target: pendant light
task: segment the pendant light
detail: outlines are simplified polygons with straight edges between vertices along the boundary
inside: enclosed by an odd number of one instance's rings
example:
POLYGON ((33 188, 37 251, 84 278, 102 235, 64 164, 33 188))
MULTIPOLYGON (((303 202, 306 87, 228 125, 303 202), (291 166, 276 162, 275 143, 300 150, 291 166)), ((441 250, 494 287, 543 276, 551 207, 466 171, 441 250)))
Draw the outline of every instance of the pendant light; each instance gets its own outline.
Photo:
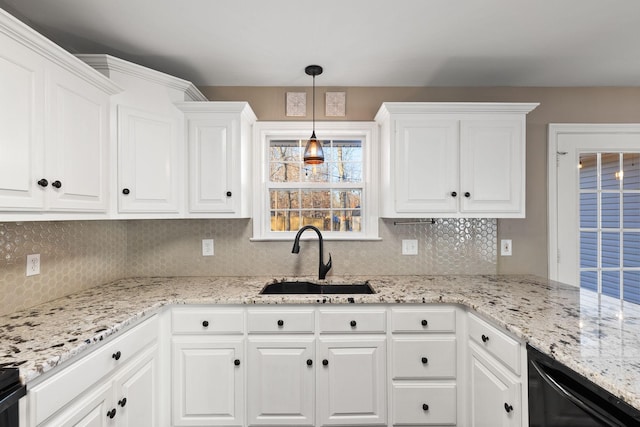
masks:
POLYGON ((313 127, 312 134, 306 145, 303 158, 305 164, 322 164, 324 161, 324 155, 321 141, 318 141, 315 134, 315 77, 323 73, 323 68, 318 65, 310 65, 305 68, 306 74, 313 77, 313 95, 312 100, 313 122, 313 127))

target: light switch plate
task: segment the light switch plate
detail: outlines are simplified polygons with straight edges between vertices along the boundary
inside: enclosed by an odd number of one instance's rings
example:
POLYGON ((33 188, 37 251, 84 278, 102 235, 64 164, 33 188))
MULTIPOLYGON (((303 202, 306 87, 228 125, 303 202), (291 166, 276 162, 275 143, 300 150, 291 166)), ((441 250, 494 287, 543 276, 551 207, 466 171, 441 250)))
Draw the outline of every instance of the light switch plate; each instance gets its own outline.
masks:
POLYGON ((26 270, 26 276, 40 275, 40 254, 29 254, 31 255, 27 255, 26 270))
POLYGON ((405 255, 418 255, 418 240, 412 239, 403 239, 402 242, 402 254, 405 255))
POLYGON ((212 239, 203 239, 202 242, 202 256, 214 256, 214 240, 212 239))
POLYGON ((510 239, 502 239, 501 242, 500 248, 500 252, 501 256, 512 256, 512 240, 510 239))

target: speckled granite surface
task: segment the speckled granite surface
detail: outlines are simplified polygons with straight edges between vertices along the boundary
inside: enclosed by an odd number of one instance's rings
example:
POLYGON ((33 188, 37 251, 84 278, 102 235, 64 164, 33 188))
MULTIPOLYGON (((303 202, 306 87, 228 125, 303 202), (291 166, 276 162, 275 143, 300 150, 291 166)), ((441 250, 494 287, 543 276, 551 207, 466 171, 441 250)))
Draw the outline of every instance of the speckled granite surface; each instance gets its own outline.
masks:
MULTIPOLYGON (((369 278, 377 294, 353 296, 353 303, 440 303, 461 304, 488 318, 636 407, 640 409, 640 306, 620 303, 605 297, 599 298, 593 293, 532 276, 396 276, 369 278)), ((257 293, 273 277, 221 277, 217 278, 155 278, 127 279, 101 286, 0 318, 0 366, 19 366, 24 382, 29 382, 109 336, 170 304, 299 304, 316 303, 347 304, 349 296, 261 296, 257 293)), ((357 277, 342 277, 330 281, 346 283, 365 280, 357 277)))

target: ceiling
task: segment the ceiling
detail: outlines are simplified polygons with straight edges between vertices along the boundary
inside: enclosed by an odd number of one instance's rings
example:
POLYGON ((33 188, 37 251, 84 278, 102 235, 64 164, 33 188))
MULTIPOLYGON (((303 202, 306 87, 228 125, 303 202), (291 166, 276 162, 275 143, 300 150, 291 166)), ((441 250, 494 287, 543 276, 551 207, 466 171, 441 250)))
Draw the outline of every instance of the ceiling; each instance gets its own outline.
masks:
POLYGON ((324 73, 315 79, 318 86, 640 86, 640 0, 321 0, 0 0, 0 6, 74 53, 108 53, 191 81, 198 86, 307 86, 312 79, 303 72, 306 65, 318 64, 324 67, 324 73))

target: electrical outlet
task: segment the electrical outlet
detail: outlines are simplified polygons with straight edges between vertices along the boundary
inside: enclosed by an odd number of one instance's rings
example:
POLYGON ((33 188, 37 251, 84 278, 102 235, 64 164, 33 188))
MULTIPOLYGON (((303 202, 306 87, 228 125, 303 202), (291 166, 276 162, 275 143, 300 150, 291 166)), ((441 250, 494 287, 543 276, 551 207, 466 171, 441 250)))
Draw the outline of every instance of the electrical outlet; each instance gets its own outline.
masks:
POLYGON ((212 239, 203 239, 202 242, 202 256, 214 256, 214 240, 212 239))
POLYGON ((27 255, 26 270, 26 276, 40 275, 40 254, 29 254, 31 255, 27 255))
POLYGON ((512 240, 510 239, 502 239, 501 241, 500 252, 501 256, 512 256, 512 240))
POLYGON ((403 239, 402 242, 402 254, 405 255, 418 255, 418 240, 412 239, 403 239))

